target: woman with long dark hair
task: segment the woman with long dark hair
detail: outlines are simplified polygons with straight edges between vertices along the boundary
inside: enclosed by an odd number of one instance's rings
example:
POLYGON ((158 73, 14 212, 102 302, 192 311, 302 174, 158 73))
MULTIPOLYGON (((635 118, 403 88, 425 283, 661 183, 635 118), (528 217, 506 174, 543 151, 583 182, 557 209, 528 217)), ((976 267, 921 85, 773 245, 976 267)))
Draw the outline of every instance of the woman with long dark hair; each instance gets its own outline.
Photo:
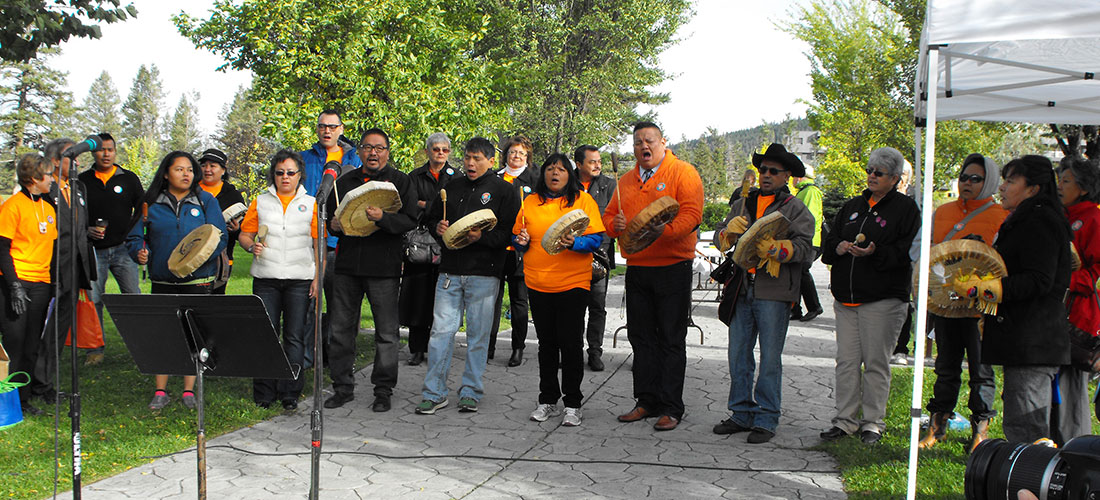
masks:
MULTIPOLYGON (((126 240, 127 249, 132 259, 139 264, 148 266, 149 276, 152 282, 151 294, 212 294, 219 253, 224 250, 227 241, 226 228, 217 200, 209 193, 200 189, 197 180, 201 175, 198 163, 189 152, 173 151, 164 157, 145 195, 144 201, 148 207, 148 220, 140 212, 136 213, 126 240), (193 272, 182 278, 176 276, 169 270, 168 259, 178 243, 192 231, 205 224, 214 224, 220 231, 220 239, 212 255, 193 272)), ((170 400, 167 390, 168 375, 155 375, 155 393, 148 406, 153 410, 162 409, 170 400)), ((195 376, 185 376, 181 402, 190 409, 197 405, 193 390, 195 376)))
POLYGON ((517 249, 524 251, 524 279, 528 292, 539 345, 540 392, 537 406, 530 418, 541 423, 558 413, 557 402, 562 398, 565 408, 562 425, 576 426, 581 424, 580 406, 583 399, 580 388, 583 376, 585 323, 584 316, 591 284, 592 254, 602 243, 604 229, 597 203, 590 195, 584 192, 567 157, 561 154, 553 154, 543 164, 534 189, 534 195, 525 198, 513 229, 513 240, 517 249), (580 236, 565 235, 560 241, 566 248, 553 256, 541 245, 542 237, 560 217, 579 208, 589 218, 589 225, 580 236), (560 366, 561 383, 557 380, 560 366))

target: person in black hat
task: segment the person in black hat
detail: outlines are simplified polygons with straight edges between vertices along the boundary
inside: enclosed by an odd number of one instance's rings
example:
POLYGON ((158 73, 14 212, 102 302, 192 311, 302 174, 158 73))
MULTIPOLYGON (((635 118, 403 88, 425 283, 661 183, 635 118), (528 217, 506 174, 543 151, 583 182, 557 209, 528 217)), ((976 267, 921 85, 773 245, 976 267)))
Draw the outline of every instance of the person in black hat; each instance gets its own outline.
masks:
MULTIPOLYGON (((212 148, 204 151, 198 160, 202 171, 201 188, 215 197, 222 211, 238 203, 244 204, 243 197, 229 181, 229 173, 226 167, 228 159, 227 155, 220 150, 212 148)), ((225 294, 225 288, 232 269, 233 261, 233 251, 240 232, 240 221, 244 214, 226 222, 226 227, 228 234, 228 242, 218 271, 213 294, 225 294)))
POLYGON ((801 177, 805 175, 805 168, 797 156, 788 152, 779 144, 771 144, 764 154, 754 153, 752 161, 759 173, 759 190, 734 202, 720 232, 715 235, 715 244, 723 248, 736 243, 755 221, 777 211, 791 222, 784 239, 767 238, 741 243, 755 245, 762 259, 758 265, 741 273, 741 285, 729 331, 729 348, 728 353, 731 387, 728 406, 732 416, 713 427, 716 434, 749 433, 747 441, 751 443, 764 443, 774 437, 779 421, 782 377, 782 354, 790 316, 791 303, 799 301, 801 269, 814 255, 811 242, 814 232, 814 218, 803 202, 786 191, 787 182, 791 176, 801 177), (756 366, 752 353, 758 339, 760 348, 759 373, 753 385, 753 377, 756 366))

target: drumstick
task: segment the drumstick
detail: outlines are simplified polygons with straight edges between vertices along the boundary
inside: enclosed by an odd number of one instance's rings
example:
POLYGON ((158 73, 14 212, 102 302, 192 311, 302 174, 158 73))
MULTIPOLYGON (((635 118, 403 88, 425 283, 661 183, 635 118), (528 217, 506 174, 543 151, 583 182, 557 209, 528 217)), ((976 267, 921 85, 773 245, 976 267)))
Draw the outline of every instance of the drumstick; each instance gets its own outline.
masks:
POLYGON ((521 227, 525 228, 526 226, 525 215, 523 210, 523 206, 524 192, 522 187, 520 187, 519 190, 521 205, 520 215, 521 219, 521 227))
POLYGON ((446 189, 441 189, 440 194, 442 205, 442 220, 447 220, 446 213, 447 194, 446 189))
POLYGON ((742 183, 741 190, 742 206, 740 215, 745 217, 747 210, 747 198, 750 191, 753 183, 753 179, 749 175, 745 175, 742 183))
POLYGON ((620 213, 622 213, 621 197, 619 193, 619 189, 618 162, 617 153, 612 152, 611 155, 612 165, 612 169, 615 176, 616 182, 616 187, 615 191, 617 202, 619 209, 620 213))
MULTIPOLYGON (((143 245, 142 250, 147 249, 148 229, 148 211, 149 207, 147 202, 143 202, 142 206, 143 228, 143 245)), ((142 281, 144 282, 147 278, 147 265, 142 265, 142 281)))
POLYGON ((262 225, 258 228, 255 240, 256 243, 263 244, 266 237, 268 233, 268 226, 262 225))

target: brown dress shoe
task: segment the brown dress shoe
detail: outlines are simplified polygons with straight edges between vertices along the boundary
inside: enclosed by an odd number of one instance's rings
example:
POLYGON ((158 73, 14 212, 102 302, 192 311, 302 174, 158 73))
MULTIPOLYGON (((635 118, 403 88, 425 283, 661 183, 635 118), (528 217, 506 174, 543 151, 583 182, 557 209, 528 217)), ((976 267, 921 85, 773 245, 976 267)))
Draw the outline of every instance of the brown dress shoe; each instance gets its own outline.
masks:
POLYGON ((617 416, 620 422, 634 422, 649 417, 650 415, 649 411, 644 408, 640 406, 637 406, 629 412, 625 414, 617 416))
POLYGON ((653 426, 655 430, 662 431, 673 430, 678 426, 679 420, 675 417, 665 415, 661 416, 653 426))

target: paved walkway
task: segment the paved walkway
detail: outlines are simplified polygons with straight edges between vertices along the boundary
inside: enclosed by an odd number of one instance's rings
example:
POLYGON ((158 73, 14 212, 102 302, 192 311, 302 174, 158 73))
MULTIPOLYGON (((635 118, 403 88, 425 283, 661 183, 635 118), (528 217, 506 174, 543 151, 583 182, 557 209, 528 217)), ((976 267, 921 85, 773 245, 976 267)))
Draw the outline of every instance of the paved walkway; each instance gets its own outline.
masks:
MULTIPOLYGON (((825 453, 806 449, 820 442, 817 434, 828 427, 833 412, 834 322, 824 266, 813 268, 826 313, 810 323, 792 322, 784 355, 783 413, 777 435, 769 444, 748 445, 744 434, 716 436, 710 427, 727 417, 726 404, 729 385, 726 327, 717 320, 715 303, 698 303, 692 316, 703 332, 703 346, 696 328, 689 329, 687 378, 684 397, 688 412, 677 430, 655 433, 651 421, 623 424, 614 417, 632 408, 631 352, 623 331, 613 349, 610 332, 626 322, 622 305, 622 278, 613 279, 608 299, 608 332, 605 342, 606 372, 585 372, 582 427, 561 427, 558 417, 541 424, 528 420, 537 400, 538 376, 534 328, 531 333, 523 366, 507 369, 509 335, 502 334, 497 357, 486 370, 485 393, 479 413, 459 413, 454 404, 432 416, 414 415, 426 366, 410 367, 403 362, 391 412, 371 413, 369 369, 357 373, 357 399, 337 410, 324 410, 324 454, 321 465, 321 495, 327 499, 394 498, 444 498, 846 498, 834 460, 825 453)), ((298 411, 208 441, 208 489, 210 499, 305 498, 310 481, 309 435, 311 398, 298 411)), ((83 494, 88 499, 167 499, 196 497, 195 453, 191 452, 162 459, 84 487, 83 494)), ((457 389, 465 352, 461 336, 451 374, 451 389, 457 389)))

